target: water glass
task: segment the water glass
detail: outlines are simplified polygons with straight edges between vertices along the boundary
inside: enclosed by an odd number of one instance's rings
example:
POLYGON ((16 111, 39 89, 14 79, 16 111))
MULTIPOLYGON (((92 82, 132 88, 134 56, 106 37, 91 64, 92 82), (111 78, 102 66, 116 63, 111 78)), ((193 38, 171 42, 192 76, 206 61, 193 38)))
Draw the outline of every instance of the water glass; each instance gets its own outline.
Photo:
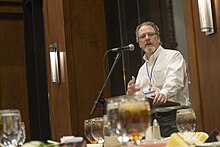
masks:
POLYGON ((191 108, 187 108, 189 109, 181 109, 177 110, 176 115, 176 121, 177 127, 180 133, 181 131, 181 133, 188 132, 194 132, 196 127, 196 116, 194 110, 191 108))
POLYGON ((107 113, 106 117, 107 117, 109 130, 111 130, 110 132, 110 136, 112 136, 117 137, 118 141, 120 141, 121 144, 126 144, 129 140, 129 138, 121 127, 120 123, 119 122, 119 116, 118 109, 121 102, 127 101, 127 100, 129 96, 127 95, 123 95, 114 97, 108 98, 106 98, 107 105, 106 106, 106 113, 107 113))
POLYGON ((98 143, 97 142, 92 135, 91 128, 91 119, 87 119, 85 120, 84 121, 84 134, 86 138, 90 143, 94 144, 98 143))
POLYGON ((107 109, 106 114, 107 112, 107 118, 109 122, 109 126, 111 130, 113 135, 120 135, 123 133, 119 131, 121 131, 121 127, 119 121, 119 116, 118 109, 121 102, 127 101, 127 97, 129 96, 125 95, 122 95, 124 96, 120 96, 108 98, 106 100, 107 104, 106 109, 107 109))
POLYGON ((92 119, 91 120, 91 132, 94 139, 100 144, 104 143, 104 139, 103 128, 103 117, 97 117, 92 119))
POLYGON ((103 118, 103 133, 104 137, 108 136, 112 136, 112 131, 110 127, 110 123, 111 124, 109 120, 108 119, 107 115, 104 115, 103 118))
POLYGON ((19 124, 21 120, 20 111, 15 109, 7 109, 3 110, 0 110, 0 145, 4 147, 11 146, 17 146, 19 141, 21 137, 20 130, 20 126, 19 124))
POLYGON ((119 136, 113 133, 113 132, 111 128, 111 120, 109 120, 107 115, 104 115, 103 118, 104 127, 103 125, 104 142, 104 147, 122 147, 121 144, 120 140, 118 138, 119 136))
POLYGON ((21 122, 19 123, 20 127, 20 140, 18 142, 18 146, 21 146, 25 143, 26 137, 25 125, 24 122, 21 122))

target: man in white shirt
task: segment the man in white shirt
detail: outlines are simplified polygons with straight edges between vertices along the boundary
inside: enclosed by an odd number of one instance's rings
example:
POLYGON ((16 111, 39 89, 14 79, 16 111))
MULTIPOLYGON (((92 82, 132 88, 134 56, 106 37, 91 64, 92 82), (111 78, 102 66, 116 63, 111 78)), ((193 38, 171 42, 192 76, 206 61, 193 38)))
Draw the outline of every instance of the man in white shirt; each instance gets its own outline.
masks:
POLYGON ((164 137, 168 137, 172 133, 178 131, 176 125, 176 110, 184 107, 188 107, 191 105, 189 100, 188 85, 188 79, 187 77, 185 60, 179 51, 169 49, 165 49, 161 46, 161 42, 160 38, 159 29, 155 23, 151 22, 145 22, 137 26, 136 31, 136 38, 139 45, 145 53, 143 57, 145 63, 140 67, 136 80, 133 75, 130 81, 129 80, 127 94, 130 95, 144 94, 151 93, 150 97, 153 97, 153 103, 151 119, 153 122, 153 119, 157 119, 161 129, 161 135, 164 137), (180 104, 179 106, 175 106, 159 107, 168 101, 172 101, 176 102, 180 104))

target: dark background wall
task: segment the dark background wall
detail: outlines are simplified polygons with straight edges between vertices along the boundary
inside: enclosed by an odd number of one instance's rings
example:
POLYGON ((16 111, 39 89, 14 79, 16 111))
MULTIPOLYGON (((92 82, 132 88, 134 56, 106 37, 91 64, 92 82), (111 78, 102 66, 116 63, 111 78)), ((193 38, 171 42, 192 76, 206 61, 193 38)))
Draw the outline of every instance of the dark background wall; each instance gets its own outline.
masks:
MULTIPOLYGON (((112 96, 125 94, 128 81, 130 80, 132 75, 136 76, 138 70, 142 63, 142 58, 143 54, 141 50, 136 42, 135 33, 136 26, 141 23, 145 21, 152 21, 156 23, 160 27, 161 35, 161 39, 165 48, 177 49, 176 48, 177 45, 175 39, 173 22, 172 9, 172 5, 171 0, 135 0, 131 1, 123 0, 105 0, 105 16, 107 39, 107 45, 108 49, 115 47, 125 46, 131 43, 135 45, 135 50, 132 52, 123 52, 122 57, 117 66, 114 73, 112 74, 111 83, 111 92, 112 96)), ((111 66, 113 62, 116 53, 109 54, 109 60, 111 66)))
POLYGON ((24 43, 26 67, 26 73, 27 83, 29 112, 30 130, 30 140, 46 140, 51 137, 50 127, 49 108, 48 97, 47 74, 46 62, 45 43, 44 31, 43 16, 43 0, 32 1, 30 0, 23 0, 24 20, 23 22, 24 26, 24 37, 25 41, 24 43))

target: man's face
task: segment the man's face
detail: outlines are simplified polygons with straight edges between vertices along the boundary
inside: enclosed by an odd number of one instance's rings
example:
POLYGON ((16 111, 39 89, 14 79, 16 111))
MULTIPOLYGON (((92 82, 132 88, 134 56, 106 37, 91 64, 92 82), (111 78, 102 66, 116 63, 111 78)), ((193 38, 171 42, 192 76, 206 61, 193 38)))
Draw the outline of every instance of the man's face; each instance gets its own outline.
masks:
POLYGON ((138 34, 138 41, 140 48, 142 48, 143 51, 146 52, 148 58, 154 53, 160 44, 160 38, 155 32, 154 28, 148 25, 149 26, 143 26, 139 29, 138 34))

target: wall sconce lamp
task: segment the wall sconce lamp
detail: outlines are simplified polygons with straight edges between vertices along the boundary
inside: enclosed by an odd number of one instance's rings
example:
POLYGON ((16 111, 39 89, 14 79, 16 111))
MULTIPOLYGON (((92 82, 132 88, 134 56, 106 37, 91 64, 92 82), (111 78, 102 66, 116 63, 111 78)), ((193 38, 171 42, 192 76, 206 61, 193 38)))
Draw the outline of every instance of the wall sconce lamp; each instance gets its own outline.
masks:
POLYGON ((198 0, 199 14, 200 18, 200 22, 201 32, 205 32, 206 35, 209 35, 214 33, 214 28, 213 24, 212 11, 211 0, 198 0))
POLYGON ((49 46, 50 54, 50 60, 51 70, 51 74, 52 82, 58 84, 60 83, 59 67, 58 57, 57 44, 57 43, 54 43, 49 46))

